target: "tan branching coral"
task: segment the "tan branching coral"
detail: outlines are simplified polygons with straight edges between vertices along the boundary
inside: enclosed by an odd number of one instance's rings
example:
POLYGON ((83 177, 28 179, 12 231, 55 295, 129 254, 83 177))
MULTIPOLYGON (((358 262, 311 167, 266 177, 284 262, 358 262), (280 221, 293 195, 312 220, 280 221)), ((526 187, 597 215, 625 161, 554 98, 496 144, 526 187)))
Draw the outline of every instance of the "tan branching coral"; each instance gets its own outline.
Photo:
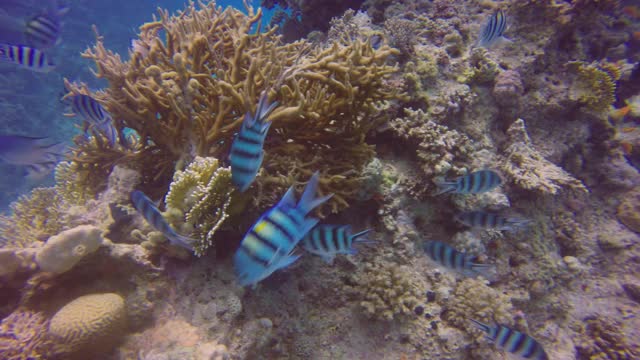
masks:
POLYGON ((588 191, 581 181, 575 178, 558 166, 545 159, 539 152, 534 149, 530 139, 526 131, 524 120, 518 118, 510 127, 507 132, 510 144, 504 152, 505 157, 501 164, 501 168, 504 173, 510 177, 515 184, 522 188, 548 194, 556 194, 560 189, 567 188, 582 191, 588 191))
POLYGON ((0 358, 7 360, 40 359, 48 359, 55 358, 57 352, 55 344, 52 338, 48 333, 47 329, 48 321, 44 314, 25 309, 18 309, 0 322, 0 358))
POLYGON ((419 302, 420 292, 418 286, 412 279, 412 275, 408 267, 399 265, 395 263, 384 262, 366 263, 361 274, 357 275, 355 280, 357 284, 356 292, 361 299, 360 304, 366 315, 378 319, 389 321, 412 313, 414 308, 419 302))
MULTIPOLYGON (((249 15, 230 7, 222 11, 211 2, 197 6, 192 3, 183 11, 173 17, 161 10, 156 21, 142 25, 138 41, 127 62, 105 47, 102 37, 98 37, 97 44, 82 55, 95 61, 97 68, 96 76, 108 80, 109 88, 94 95, 116 120, 115 125, 121 136, 124 126, 135 130, 140 138, 131 151, 118 150, 129 162, 147 166, 142 173, 153 173, 156 180, 169 177, 177 160, 189 160, 195 156, 224 158, 233 137, 247 111, 254 111, 261 92, 267 91, 271 100, 281 103, 269 118, 275 124, 267 139, 264 175, 256 179, 267 193, 279 193, 296 179, 307 178, 317 168, 323 173, 322 188, 335 194, 331 203, 333 209, 346 206, 346 201, 354 196, 358 183, 356 174, 374 155, 374 148, 365 143, 364 136, 376 123, 372 115, 375 102, 398 97, 395 91, 384 87, 384 80, 397 69, 385 64, 388 57, 398 51, 385 46, 374 49, 365 41, 357 39, 346 43, 335 42, 324 47, 313 47, 305 41, 282 45, 274 29, 264 32, 260 31, 261 10, 249 9, 249 15)), ((95 162, 104 154, 106 159, 101 164, 110 162, 111 154, 98 147, 85 147, 75 161, 86 163, 85 157, 95 162)), ((78 84, 68 84, 72 93, 83 92, 87 89, 78 84)))
POLYGON ((196 157, 192 163, 183 171, 176 171, 168 193, 165 199, 168 213, 176 212, 181 218, 183 231, 193 231, 200 241, 194 245, 195 255, 202 255, 213 243, 213 236, 229 216, 227 211, 232 200, 233 187, 231 181, 231 170, 225 167, 221 167, 217 159, 210 157, 206 158, 196 157))
POLYGON ((126 326, 126 316, 124 299, 120 295, 113 293, 95 294, 82 296, 72 301, 59 310, 53 317, 49 325, 49 332, 64 348, 65 353, 76 353, 83 350, 95 351, 99 349, 105 349, 117 339, 122 336, 126 326))

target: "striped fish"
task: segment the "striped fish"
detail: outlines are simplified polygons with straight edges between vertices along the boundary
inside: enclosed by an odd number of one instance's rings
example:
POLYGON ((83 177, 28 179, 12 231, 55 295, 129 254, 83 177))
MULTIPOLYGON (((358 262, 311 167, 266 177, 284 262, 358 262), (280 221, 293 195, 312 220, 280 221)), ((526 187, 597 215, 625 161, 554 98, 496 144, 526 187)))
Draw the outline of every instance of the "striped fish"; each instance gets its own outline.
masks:
POLYGON ((112 116, 104 109, 100 103, 90 96, 82 94, 70 95, 65 101, 68 101, 74 113, 82 118, 90 125, 89 128, 96 130, 100 134, 106 137, 109 143, 112 147, 115 145, 117 137, 117 132, 112 123, 112 116))
POLYGON ((38 49, 46 49, 55 45, 59 39, 61 28, 61 24, 59 18, 56 14, 45 13, 36 16, 26 23, 25 37, 29 45, 38 49))
POLYGON ((301 256, 293 254, 293 250, 303 237, 310 230, 318 223, 319 219, 308 215, 312 210, 329 199, 333 194, 315 198, 320 174, 316 172, 311 178, 305 188, 300 200, 297 205, 293 186, 288 190, 279 203, 262 215, 246 234, 234 256, 234 265, 238 281, 241 286, 251 285, 255 286, 258 282, 266 278, 277 270, 287 267, 296 261, 301 256))
POLYGON ((20 45, 0 44, 0 61, 9 62, 18 65, 18 66, 32 71, 45 73, 54 69, 55 65, 51 63, 45 54, 39 50, 29 47, 20 45))
POLYGON ((525 359, 548 360, 548 356, 540 343, 528 335, 502 325, 492 326, 483 323, 473 319, 470 319, 476 327, 486 333, 486 338, 494 342, 496 346, 506 351, 520 356, 525 359))
POLYGON ((530 221, 530 220, 511 217, 506 217, 494 212, 478 211, 461 212, 455 216, 454 219, 463 225, 474 228, 491 228, 499 230, 511 231, 526 226, 530 221))
POLYGON ((266 121, 267 117, 275 108, 279 104, 276 102, 268 104, 267 93, 266 90, 261 96, 254 116, 249 112, 246 113, 242 126, 238 134, 235 138, 232 144, 229 158, 232 172, 232 181, 242 193, 249 187, 254 180, 259 170, 262 163, 264 154, 263 149, 264 141, 271 123, 266 121))
POLYGON ((487 278, 491 278, 489 271, 494 266, 490 264, 481 264, 473 262, 475 257, 456 250, 447 244, 437 241, 426 241, 423 247, 424 251, 436 262, 452 269, 460 271, 466 275, 482 275, 487 278))
POLYGON ((497 172, 490 170, 480 170, 458 178, 452 181, 437 181, 436 184, 439 188, 433 196, 445 193, 470 194, 475 194, 487 192, 502 184, 503 180, 497 172))
POLYGON ((503 34, 506 29, 506 17, 503 11, 499 9, 495 13, 491 15, 486 23, 483 27, 481 31, 480 36, 477 43, 478 46, 488 48, 502 39, 507 40, 507 39, 503 37, 503 34))
POLYGON ((322 257, 327 263, 331 264, 336 254, 356 254, 357 250, 353 248, 353 243, 372 243, 370 241, 360 238, 373 230, 369 229, 353 234, 352 234, 350 225, 335 225, 323 224, 315 227, 308 233, 306 234, 301 243, 304 248, 309 252, 322 257))
POLYGON ((152 201, 142 192, 137 190, 133 190, 130 195, 130 198, 135 208, 153 228, 162 233, 169 240, 172 245, 181 247, 193 252, 193 243, 195 240, 191 238, 177 234, 173 228, 168 224, 152 201))

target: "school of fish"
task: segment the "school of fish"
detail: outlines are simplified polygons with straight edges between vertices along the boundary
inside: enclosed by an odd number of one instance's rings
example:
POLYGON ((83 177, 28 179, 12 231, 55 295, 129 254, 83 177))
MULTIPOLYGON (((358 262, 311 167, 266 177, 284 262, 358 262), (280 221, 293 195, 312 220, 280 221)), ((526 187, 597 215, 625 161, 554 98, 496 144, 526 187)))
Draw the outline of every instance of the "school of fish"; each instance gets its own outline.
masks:
MULTIPOLYGON (((317 196, 321 175, 317 171, 309 179, 299 200, 296 200, 294 187, 289 188, 278 203, 261 215, 247 231, 233 257, 233 262, 238 283, 243 286, 255 286, 275 272, 291 265, 300 259, 302 253, 297 251, 299 247, 331 264, 337 254, 352 255, 358 253, 354 245, 377 243, 364 237, 373 230, 367 229, 352 234, 351 225, 319 224, 320 220, 312 215, 313 210, 331 198, 332 194, 317 196)), ((24 23, 6 17, 4 26, 12 26, 17 34, 17 43, 0 43, 0 61, 32 72, 45 73, 55 70, 55 65, 46 52, 59 43, 63 17, 70 9, 53 1, 44 11, 36 13, 24 23)), ((277 101, 269 101, 266 90, 258 100, 255 113, 247 112, 230 148, 229 161, 232 173, 232 182, 240 192, 245 192, 255 180, 263 163, 265 142, 271 123, 268 118, 278 105, 277 101)), ((25 166, 27 178, 37 179, 47 176, 65 156, 66 146, 43 137, 30 137, 18 135, 0 135, 0 160, 13 165, 25 166)), ((85 138, 104 138, 111 147, 118 141, 111 115, 94 97, 81 94, 67 96, 62 99, 72 111, 71 115, 82 119, 85 138)), ((527 359, 549 359, 541 344, 528 335, 499 324, 492 326, 470 319, 474 326, 486 333, 486 337, 498 347, 527 359)), ((493 265, 475 262, 475 256, 462 252, 442 241, 426 241, 423 245, 424 252, 437 264, 469 276, 481 275, 490 279, 493 265)), ((482 169, 449 181, 440 180, 436 182, 438 189, 433 195, 452 194, 472 195, 488 192, 503 184, 503 178, 494 170, 482 169)), ((169 225, 154 202, 140 191, 136 190, 129 195, 132 205, 149 224, 167 238, 170 244, 191 251, 196 240, 179 234, 169 225)), ((482 210, 476 210, 458 214, 453 219, 467 227, 512 231, 525 227, 529 220, 482 210)), ((508 24, 503 10, 498 10, 488 18, 479 35, 476 46, 489 48, 502 41, 510 41, 503 36, 508 24)), ((375 49, 380 46, 383 37, 375 35, 368 40, 375 49)), ((143 51, 135 42, 131 47, 136 51, 143 51)))

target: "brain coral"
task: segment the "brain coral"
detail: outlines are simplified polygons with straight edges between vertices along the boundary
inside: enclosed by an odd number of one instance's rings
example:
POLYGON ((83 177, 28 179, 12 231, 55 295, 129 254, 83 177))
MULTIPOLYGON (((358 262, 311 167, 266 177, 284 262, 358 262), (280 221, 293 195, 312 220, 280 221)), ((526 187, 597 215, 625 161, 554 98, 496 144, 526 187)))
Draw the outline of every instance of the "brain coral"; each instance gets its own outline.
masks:
POLYGON ((75 353, 85 350, 97 350, 107 348, 115 342, 119 335, 123 334, 126 326, 125 300, 119 295, 114 293, 104 293, 102 294, 93 294, 82 296, 72 301, 60 309, 52 318, 49 327, 49 331, 64 347, 66 353, 75 353))

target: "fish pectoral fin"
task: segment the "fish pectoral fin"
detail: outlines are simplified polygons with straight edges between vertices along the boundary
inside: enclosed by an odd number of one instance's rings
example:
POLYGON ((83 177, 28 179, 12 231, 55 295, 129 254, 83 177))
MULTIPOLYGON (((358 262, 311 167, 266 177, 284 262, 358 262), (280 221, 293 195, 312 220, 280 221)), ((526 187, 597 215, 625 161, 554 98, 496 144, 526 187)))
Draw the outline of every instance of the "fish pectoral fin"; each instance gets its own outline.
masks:
POLYGON ((291 265, 297 261, 301 256, 299 255, 290 255, 288 256, 282 257, 277 263, 275 266, 275 269, 282 269, 287 267, 291 265))
POLYGON ((328 265, 332 265, 334 260, 334 256, 332 255, 322 255, 321 257, 328 265))

